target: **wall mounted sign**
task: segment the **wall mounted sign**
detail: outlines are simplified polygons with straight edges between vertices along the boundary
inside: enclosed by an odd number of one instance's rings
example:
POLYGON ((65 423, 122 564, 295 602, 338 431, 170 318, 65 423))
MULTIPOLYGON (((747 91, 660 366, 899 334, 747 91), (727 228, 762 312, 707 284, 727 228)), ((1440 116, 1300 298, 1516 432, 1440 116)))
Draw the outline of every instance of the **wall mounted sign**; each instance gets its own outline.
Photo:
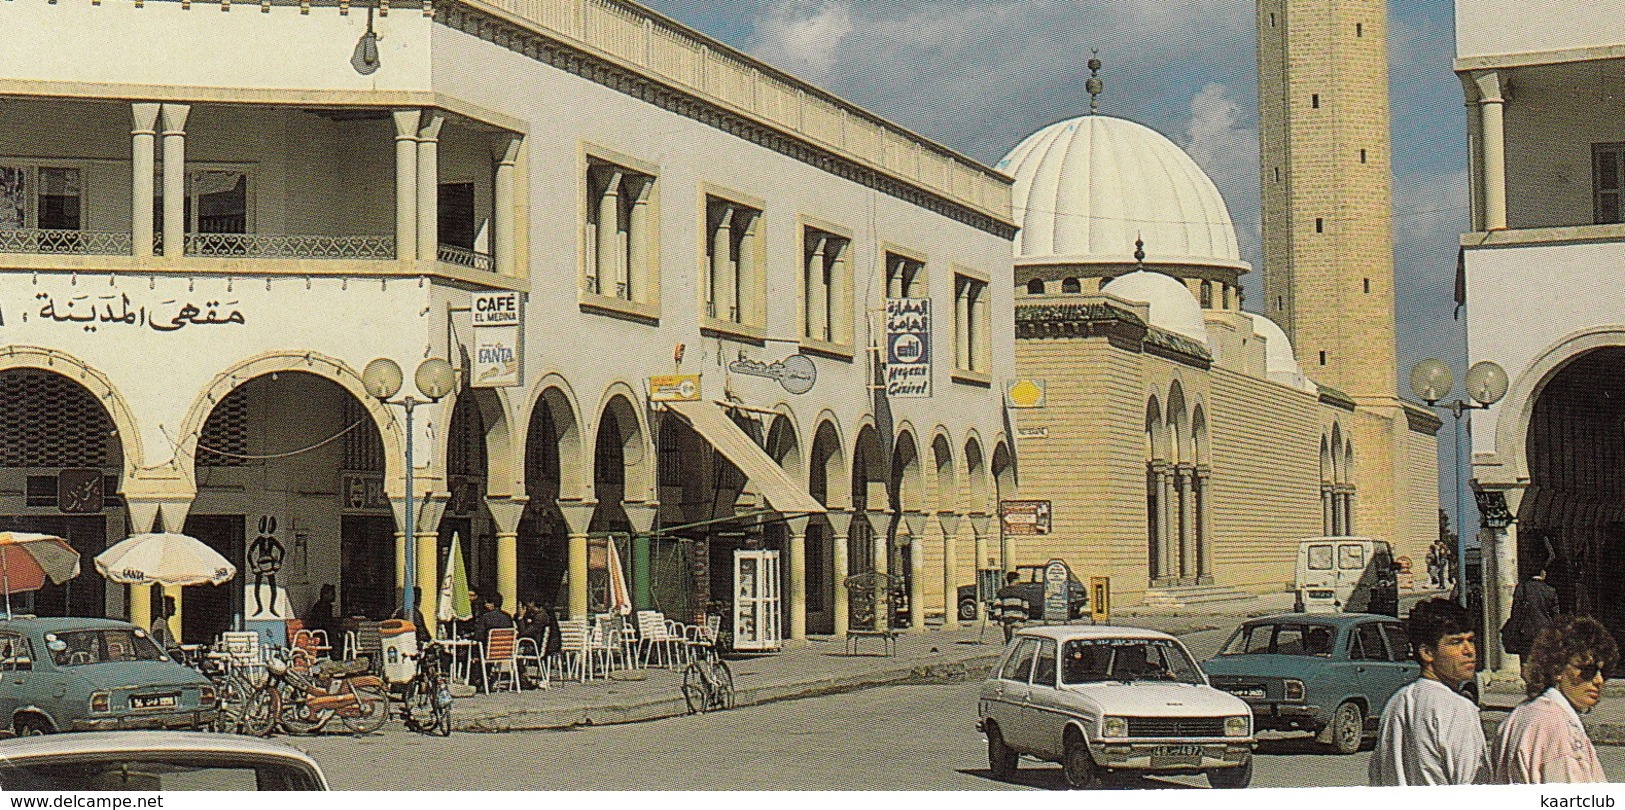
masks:
MULTIPOLYGON (((125 292, 61 294, 40 291, 33 296, 39 308, 32 315, 27 308, 21 313, 20 322, 27 323, 32 316, 42 322, 69 323, 80 327, 87 332, 94 333, 103 328, 122 326, 144 327, 160 333, 174 332, 183 328, 225 325, 246 325, 246 320, 237 300, 188 300, 169 298, 133 299, 125 292)), ((0 315, 0 325, 4 325, 4 318, 0 315)))
POLYGON ((1016 435, 1019 440, 1027 440, 1047 438, 1049 435, 1048 427, 1016 427, 1016 435))
POLYGON ((1514 519, 1507 505, 1504 492, 1495 490, 1475 491, 1475 499, 1483 524, 1486 528, 1505 529, 1514 519))
POLYGON ((800 354, 790 355, 782 360, 768 363, 750 359, 741 351, 738 358, 727 365, 730 372, 773 379, 779 382, 787 392, 798 395, 807 393, 815 386, 817 377, 817 367, 810 357, 800 354))
POLYGON ((103 512, 105 504, 105 480, 101 469, 63 469, 57 477, 57 500, 59 512, 71 514, 91 514, 103 512))
POLYGON ((701 397, 701 378, 699 374, 675 374, 671 375, 656 375, 649 377, 649 401, 654 402, 667 402, 698 401, 701 397))
POLYGON ((1006 535, 1027 536, 1040 536, 1049 535, 1051 531, 1051 502, 1047 500, 1006 500, 1000 502, 1001 521, 1006 535))
POLYGON ((523 299, 520 293, 513 291, 471 293, 471 310, 473 314, 474 354, 470 386, 483 388, 519 386, 523 384, 522 365, 522 339, 523 299))
POLYGON ((1033 409, 1042 408, 1046 405, 1047 381, 1040 379, 1018 379, 1005 382, 1005 403, 1007 408, 1014 409, 1033 409))
POLYGON ((888 397, 901 398, 929 398, 931 394, 932 366, 931 345, 931 301, 927 298, 887 298, 885 307, 886 323, 886 392, 888 397))
POLYGON ((348 472, 343 474, 341 491, 344 510, 348 512, 366 512, 387 511, 390 506, 384 485, 384 476, 380 474, 348 472))

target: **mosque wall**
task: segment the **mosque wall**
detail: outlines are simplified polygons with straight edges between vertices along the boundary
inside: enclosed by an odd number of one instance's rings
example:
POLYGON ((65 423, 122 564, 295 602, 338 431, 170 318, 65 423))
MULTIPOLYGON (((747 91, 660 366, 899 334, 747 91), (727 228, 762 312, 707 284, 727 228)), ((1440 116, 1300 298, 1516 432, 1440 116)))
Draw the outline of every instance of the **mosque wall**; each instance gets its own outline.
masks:
POLYGON ((1222 368, 1210 372, 1210 416, 1216 584, 1260 592, 1280 590, 1293 578, 1297 540, 1322 534, 1319 452, 1322 406, 1312 394, 1222 368))
MULTIPOLYGON (((1404 527, 1395 537, 1396 556, 1407 555, 1414 561, 1424 561, 1427 547, 1438 537, 1438 514, 1440 503, 1437 471, 1438 455, 1438 437, 1427 430, 1405 427, 1400 442, 1403 462, 1402 469, 1406 474, 1402 484, 1401 497, 1398 505, 1404 527)), ((1432 430, 1437 430, 1437 424, 1433 423, 1432 430)))

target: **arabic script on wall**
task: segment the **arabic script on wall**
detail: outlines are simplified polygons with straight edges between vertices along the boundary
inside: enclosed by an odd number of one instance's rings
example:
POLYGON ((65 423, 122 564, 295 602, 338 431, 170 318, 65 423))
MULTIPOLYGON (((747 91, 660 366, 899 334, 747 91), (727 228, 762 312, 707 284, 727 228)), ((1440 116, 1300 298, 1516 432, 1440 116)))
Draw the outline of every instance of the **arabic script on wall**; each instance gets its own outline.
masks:
MULTIPOLYGON (((222 325, 246 325, 246 319, 238 307, 238 301, 164 299, 150 303, 133 302, 127 293, 111 293, 96 295, 86 293, 64 296, 40 291, 33 296, 40 307, 32 316, 44 321, 76 324, 91 334, 104 327, 121 326, 146 327, 159 332, 173 332, 183 328, 222 325)), ((32 313, 26 308, 21 315, 21 322, 28 322, 32 313)), ((5 325, 4 317, 0 314, 0 327, 5 325)))

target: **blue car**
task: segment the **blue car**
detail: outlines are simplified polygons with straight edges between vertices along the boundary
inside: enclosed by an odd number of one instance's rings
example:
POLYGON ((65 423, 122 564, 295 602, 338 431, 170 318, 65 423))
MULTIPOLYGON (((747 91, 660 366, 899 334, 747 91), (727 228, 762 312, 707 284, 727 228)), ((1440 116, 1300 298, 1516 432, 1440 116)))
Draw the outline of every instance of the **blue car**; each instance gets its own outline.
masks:
POLYGON ((172 660, 145 632, 129 622, 89 618, 27 618, 0 619, 0 729, 21 736, 70 731, 178 728, 207 728, 214 720, 218 710, 216 691, 207 677, 172 660))
POLYGON ((1384 707, 1394 693, 1420 676, 1420 667, 1411 657, 1405 626, 1394 617, 1371 614, 1310 615, 1294 613, 1252 619, 1240 625, 1218 654, 1201 665, 1212 685, 1245 700, 1253 710, 1255 729, 1315 732, 1319 741, 1340 753, 1356 753, 1367 735, 1374 733, 1384 707))

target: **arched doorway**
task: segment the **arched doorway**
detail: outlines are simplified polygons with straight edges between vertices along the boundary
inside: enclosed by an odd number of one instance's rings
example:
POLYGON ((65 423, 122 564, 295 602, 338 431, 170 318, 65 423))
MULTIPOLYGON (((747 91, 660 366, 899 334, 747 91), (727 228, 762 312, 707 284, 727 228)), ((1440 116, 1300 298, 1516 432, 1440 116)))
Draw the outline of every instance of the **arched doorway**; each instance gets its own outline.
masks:
POLYGON ((526 437, 524 461, 524 481, 528 500, 521 518, 517 545, 518 593, 521 601, 536 600, 556 615, 569 603, 563 587, 568 569, 568 527, 558 507, 558 500, 567 493, 566 475, 579 461, 577 420, 569 399, 561 389, 549 386, 538 398, 531 412, 526 437))
POLYGON ((118 602, 120 589, 111 589, 95 570, 91 558, 126 535, 127 521, 120 496, 124 458, 118 431, 101 400, 77 380, 44 368, 21 367, 0 371, 0 487, 18 496, 4 498, 6 507, 0 517, 0 530, 49 533, 65 538, 81 555, 81 575, 60 585, 48 584, 38 592, 13 594, 10 605, 15 612, 47 616, 76 616, 99 617, 108 615, 109 597, 118 602))
MULTIPOLYGON (((834 600, 845 593, 841 583, 849 573, 835 569, 833 528, 827 517, 818 516, 809 523, 807 538, 807 620, 809 633, 829 634, 835 632, 834 600)), ((808 486, 811 495, 827 506, 834 506, 832 484, 838 489, 847 479, 841 437, 834 423, 826 420, 820 422, 813 439, 810 455, 808 486)))
POLYGON ((1549 581, 1559 592, 1561 610, 1598 617, 1617 638, 1625 631, 1625 599, 1620 598, 1617 574, 1625 565, 1625 423, 1625 347, 1611 346, 1593 349, 1573 358, 1546 381, 1535 398, 1524 445, 1530 484, 1518 511, 1518 582, 1522 582, 1546 565, 1549 581))
MULTIPOLYGON (((453 541, 460 543, 468 584, 484 596, 498 591, 496 527, 485 498, 490 467, 487 440, 491 420, 487 411, 501 412, 493 391, 465 387, 456 398, 447 435, 445 476, 446 506, 437 529, 436 583, 442 580, 453 541)), ((504 609, 511 611, 517 606, 504 604, 504 609)), ((476 615, 483 609, 476 604, 473 608, 476 615)), ((419 565, 431 564, 420 560, 419 565)))
POLYGON ((283 371, 259 375, 234 388, 212 407, 197 436, 193 460, 198 490, 183 531, 210 545, 239 567, 239 579, 220 586, 196 586, 186 589, 182 610, 182 639, 205 643, 233 625, 234 618, 271 605, 271 576, 261 576, 258 602, 244 592, 255 580, 245 561, 248 545, 256 541, 280 547, 281 567, 275 573, 275 587, 285 590, 293 615, 302 616, 325 584, 335 584, 339 592, 338 611, 342 616, 387 617, 395 606, 394 518, 384 488, 386 464, 384 445, 372 412, 349 391, 333 380, 309 372, 283 371))

